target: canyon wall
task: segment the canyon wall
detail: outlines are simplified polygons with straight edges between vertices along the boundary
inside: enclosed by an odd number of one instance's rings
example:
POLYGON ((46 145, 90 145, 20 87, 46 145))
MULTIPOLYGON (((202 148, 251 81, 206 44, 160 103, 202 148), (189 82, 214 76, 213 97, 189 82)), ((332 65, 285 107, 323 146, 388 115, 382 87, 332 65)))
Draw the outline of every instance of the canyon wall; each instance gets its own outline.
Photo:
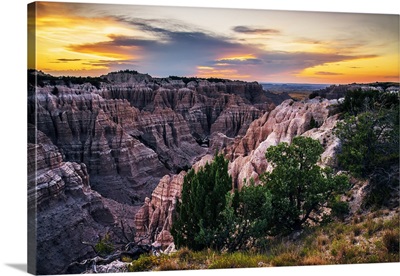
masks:
MULTIPOLYGON (((265 112, 264 115, 252 122, 244 136, 231 139, 223 134, 214 134, 211 144, 225 145, 222 151, 229 161, 229 172, 233 180, 233 187, 241 189, 246 183, 252 177, 257 185, 261 173, 272 169, 265 158, 266 149, 281 142, 286 142, 290 143, 293 138, 300 135, 319 140, 325 149, 320 161, 321 166, 329 164, 333 161, 339 141, 332 133, 337 121, 336 108, 337 100, 328 100, 314 99, 303 102, 296 102, 292 100, 286 100, 270 112, 265 112)), ((135 221, 141 235, 148 233, 161 233, 154 238, 166 247, 172 241, 169 232, 176 202, 179 198, 183 183, 184 174, 163 177, 153 192, 151 198, 147 198, 145 203, 135 217, 135 221)), ((195 169, 213 160, 212 154, 207 154, 192 167, 195 169)))
POLYGON ((82 82, 74 83, 36 71, 30 72, 40 85, 32 83, 28 86, 28 199, 30 249, 36 250, 35 264, 39 274, 66 273, 69 263, 96 256, 92 247, 107 235, 115 242, 123 240, 123 231, 136 225, 138 235, 147 235, 149 228, 155 230, 154 234, 161 243, 171 242, 170 229, 175 206, 186 171, 195 163, 204 160, 206 154, 214 151, 217 142, 228 144, 239 135, 244 135, 252 122, 266 112, 271 111, 275 106, 259 84, 224 80, 213 82, 197 79, 188 81, 169 79, 157 79, 145 74, 127 73, 112 73, 103 77, 103 81, 97 85, 82 82), (139 208, 144 200, 146 205, 139 208))
POLYGON ((35 131, 34 125, 28 125, 28 234, 34 244, 32 249, 36 250, 36 267, 39 274, 49 274, 65 272, 67 265, 81 257, 93 255, 93 248, 82 244, 83 241, 90 242, 96 242, 99 236, 104 236, 106 232, 115 222, 115 218, 110 211, 104 204, 101 195, 91 189, 89 182, 89 176, 85 163, 65 162, 58 148, 41 131, 35 131))
POLYGON ((35 88, 35 92, 28 98, 28 122, 35 125, 42 132, 59 148, 64 160, 85 165, 91 179, 91 186, 103 196, 127 204, 138 204, 153 191, 160 179, 168 173, 178 173, 189 168, 206 153, 210 137, 215 133, 221 133, 231 138, 245 134, 251 122, 258 118, 266 111, 271 110, 276 106, 268 99, 260 84, 235 81, 215 82, 200 80, 185 83, 181 80, 159 79, 143 74, 121 73, 111 73, 103 77, 104 81, 98 88, 89 83, 81 84, 74 84, 53 80, 35 88))

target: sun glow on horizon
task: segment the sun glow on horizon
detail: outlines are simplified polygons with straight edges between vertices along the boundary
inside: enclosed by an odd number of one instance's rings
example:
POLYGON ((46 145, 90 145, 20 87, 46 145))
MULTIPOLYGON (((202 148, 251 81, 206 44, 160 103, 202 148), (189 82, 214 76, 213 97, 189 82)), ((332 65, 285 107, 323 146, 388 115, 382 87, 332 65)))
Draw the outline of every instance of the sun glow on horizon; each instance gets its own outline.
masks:
POLYGON ((285 18, 286 12, 270 11, 259 12, 240 10, 227 10, 225 20, 216 24, 215 19, 209 21, 199 20, 205 16, 219 12, 219 10, 186 8, 175 9, 163 7, 144 7, 112 5, 42 2, 37 2, 36 7, 36 21, 28 20, 29 25, 35 24, 36 44, 36 61, 29 55, 28 66, 55 75, 70 75, 95 76, 122 69, 131 69, 157 76, 179 75, 236 79, 265 82, 282 82, 339 83, 389 81, 399 81, 399 25, 399 16, 385 15, 332 14, 291 12, 289 18, 297 23, 292 25, 285 18), (191 18, 187 15, 196 11, 199 18, 191 18))

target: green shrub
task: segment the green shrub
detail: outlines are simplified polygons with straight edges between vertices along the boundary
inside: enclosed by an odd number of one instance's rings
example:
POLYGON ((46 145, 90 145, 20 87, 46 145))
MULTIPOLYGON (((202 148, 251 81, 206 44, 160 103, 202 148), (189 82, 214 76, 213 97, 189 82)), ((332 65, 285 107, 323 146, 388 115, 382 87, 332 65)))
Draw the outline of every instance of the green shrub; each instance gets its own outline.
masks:
POLYGON ((344 233, 345 232, 345 228, 343 224, 338 224, 340 225, 337 225, 335 229, 336 235, 340 235, 344 233))
POLYGON ((393 190, 391 186, 384 185, 380 185, 379 180, 373 179, 371 179, 370 186, 371 186, 369 191, 363 200, 362 205, 363 203, 363 207, 368 208, 372 208, 372 209, 387 205, 388 201, 391 197, 391 194, 393 190))
POLYGON ((95 246, 95 248, 96 252, 100 255, 106 255, 111 254, 114 250, 114 248, 113 243, 112 245, 108 232, 95 246))
POLYGON ((332 243, 331 255, 335 258, 336 262, 340 264, 354 264, 362 262, 363 258, 363 255, 360 248, 356 246, 352 245, 347 241, 344 239, 340 239, 342 240, 337 240, 332 243))
POLYGON ((179 250, 175 255, 179 260, 180 261, 184 261, 189 262, 193 257, 193 252, 187 248, 183 248, 179 250))
POLYGON ((392 218, 388 220, 385 220, 383 224, 384 229, 389 229, 389 230, 394 228, 398 228, 400 224, 400 217, 397 215, 392 218))
POLYGON ((276 266, 294 266, 299 265, 300 261, 301 260, 299 255, 293 252, 285 252, 287 253, 283 253, 275 257, 271 260, 271 265, 276 266))
POLYGON ((315 117, 311 117, 310 122, 310 129, 317 128, 319 127, 319 123, 313 118, 315 117))
POLYGON ((152 269, 160 264, 160 259, 159 257, 146 254, 139 256, 139 259, 138 259, 134 261, 128 266, 128 270, 131 272, 148 271, 152 270, 152 269))
POLYGON ((163 259, 158 266, 156 270, 162 271, 177 270, 181 270, 185 268, 183 267, 182 267, 178 264, 176 260, 169 258, 167 259, 163 259))
POLYGON ((399 246, 400 248, 399 239, 399 235, 398 231, 388 230, 390 231, 386 231, 383 236, 383 241, 384 245, 389 253, 399 253, 399 246))
POLYGON ((309 96, 309 99, 312 99, 320 95, 319 94, 317 91, 313 91, 309 96))
POLYGON ((359 226, 357 225, 353 227, 353 230, 354 236, 359 236, 361 234, 362 230, 363 229, 359 226))
POLYGON ((176 211, 177 216, 172 226, 171 233, 178 248, 185 247, 198 251, 208 248, 221 249, 225 246, 226 235, 221 227, 225 225, 222 213, 226 206, 226 194, 232 189, 232 179, 228 172, 228 162, 223 155, 216 152, 213 161, 200 168, 197 172, 192 169, 185 175, 182 190, 181 199, 177 202, 176 211))
POLYGON ((337 218, 343 221, 345 218, 349 213, 349 203, 344 201, 341 201, 339 197, 336 197, 330 204, 332 216, 337 218))
POLYGON ((268 202, 270 206, 271 214, 268 220, 271 229, 270 231, 272 235, 281 234, 289 234, 294 231, 303 229, 310 220, 317 223, 321 222, 320 217, 314 215, 321 212, 321 207, 323 203, 331 201, 336 194, 344 193, 349 187, 348 177, 344 175, 335 175, 331 168, 322 168, 317 164, 324 150, 319 141, 313 139, 308 137, 298 136, 293 138, 291 145, 285 142, 280 143, 276 146, 272 146, 268 148, 265 154, 267 160, 271 163, 274 168, 272 172, 266 172, 261 177, 261 181, 269 194, 268 198, 268 202))
POLYGON ((133 261, 131 257, 127 256, 122 256, 121 259, 122 263, 123 262, 129 263, 133 261))
POLYGON ((373 219, 369 218, 363 225, 366 229, 366 237, 370 237, 377 232, 383 229, 383 225, 384 227, 383 221, 374 221, 373 219))
POLYGON ((240 252, 236 252, 234 253, 224 254, 222 255, 213 262, 211 263, 209 267, 210 269, 229 268, 243 268, 258 267, 260 263, 264 264, 267 260, 268 259, 264 256, 260 255, 253 255, 240 252))

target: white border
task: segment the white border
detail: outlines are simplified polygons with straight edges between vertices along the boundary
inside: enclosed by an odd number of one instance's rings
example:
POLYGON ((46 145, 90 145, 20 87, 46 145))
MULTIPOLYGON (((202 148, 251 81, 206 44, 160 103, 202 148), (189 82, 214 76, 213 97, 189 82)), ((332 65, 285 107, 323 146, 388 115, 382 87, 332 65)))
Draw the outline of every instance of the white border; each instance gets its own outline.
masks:
MULTIPOLYGON (((0 221, 0 275, 26 275, 26 273, 11 266, 17 264, 26 264, 27 255, 26 250, 27 236, 26 229, 26 109, 26 4, 32 1, 22 0, 9 0, 3 3, 0 13, 1 27, 1 58, 0 119, 1 138, 0 145, 1 167, 0 183, 1 187, 0 198, 0 208, 1 212, 0 221)), ((395 0, 363 1, 335 0, 336 1, 298 0, 264 1, 256 0, 193 0, 189 1, 181 0, 118 0, 114 1, 94 0, 62 2, 112 3, 119 4, 160 5, 202 7, 215 7, 257 9, 297 10, 339 12, 350 12, 400 14, 400 7, 395 0)), ((393 273, 400 270, 400 263, 392 264, 345 265, 335 266, 258 269, 216 270, 207 271, 207 275, 240 275, 244 273, 261 273, 271 275, 284 275, 288 273, 299 275, 345 275, 349 273, 364 275, 378 275, 382 273, 393 273)), ((163 272, 162 275, 199 275, 206 271, 192 271, 190 272, 163 272)), ((149 274, 139 273, 139 275, 151 275, 149 274)))

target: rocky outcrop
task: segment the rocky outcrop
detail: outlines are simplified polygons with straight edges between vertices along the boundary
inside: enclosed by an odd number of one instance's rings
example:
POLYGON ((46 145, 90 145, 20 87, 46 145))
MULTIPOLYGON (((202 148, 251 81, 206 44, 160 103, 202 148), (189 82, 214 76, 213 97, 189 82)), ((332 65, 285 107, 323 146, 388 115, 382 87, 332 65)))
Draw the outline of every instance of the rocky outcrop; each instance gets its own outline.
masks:
POLYGON ((132 204, 150 194, 160 178, 171 170, 175 171, 190 166, 196 156, 201 155, 204 149, 200 147, 192 137, 186 123, 181 116, 169 110, 156 110, 152 113, 138 110, 130 105, 126 100, 114 99, 106 100, 98 95, 84 90, 82 86, 75 89, 64 87, 58 87, 58 96, 53 95, 49 86, 37 90, 36 102, 37 126, 39 130, 43 131, 61 151, 66 160, 86 164, 92 180, 92 186, 104 196, 126 203, 132 204))
POLYGON ((131 105, 141 110, 152 112, 157 109, 170 109, 182 116, 188 124, 191 135, 195 138, 207 136, 217 130, 231 137, 235 137, 239 132, 244 133, 251 121, 261 115, 264 111, 273 109, 274 105, 268 97, 266 92, 262 90, 262 86, 257 83, 249 83, 236 81, 214 82, 210 82, 206 80, 193 80, 186 84, 181 80, 162 79, 150 78, 146 75, 133 75, 130 80, 127 76, 117 78, 117 81, 126 81, 117 83, 115 82, 116 74, 110 74, 104 77, 108 80, 112 80, 111 84, 104 85, 104 87, 99 93, 103 98, 110 99, 125 99, 129 101, 131 105), (216 122, 223 111, 226 111, 223 119, 218 122, 216 122), (139 79, 144 81, 133 83, 132 78, 139 79), (221 122, 227 124, 228 128, 221 127, 221 122), (236 113, 233 117, 228 116, 232 113, 236 113), (232 107, 231 111, 227 110, 232 107))
POLYGON ((135 216, 136 234, 140 237, 148 236, 150 239, 155 240, 164 245, 167 245, 172 242, 171 236, 169 230, 171 229, 173 217, 176 205, 177 198, 180 198, 183 181, 186 172, 183 171, 177 175, 167 175, 162 178, 153 192, 150 199, 147 197, 144 204, 135 216))
MULTIPOLYGON (((296 102, 292 100, 287 100, 270 112, 267 112, 262 116, 251 123, 245 135, 236 139, 230 138, 221 133, 214 133, 212 137, 212 148, 223 149, 224 154, 229 160, 229 171, 234 182, 233 187, 241 189, 251 177, 258 183, 260 174, 272 168, 265 159, 266 148, 281 142, 290 142, 296 136, 302 135, 319 140, 325 150, 321 157, 321 166, 332 163, 336 149, 339 145, 339 141, 332 132, 337 120, 337 115, 334 115, 336 100, 325 100, 315 99, 304 102, 296 102)), ((135 220, 136 224, 142 235, 150 233, 161 233, 168 237, 176 201, 180 194, 184 179, 182 173, 179 175, 165 176, 159 183, 153 193, 151 199, 147 198, 145 203, 137 214, 135 220)), ((195 170, 212 161, 213 155, 207 154, 192 166, 195 170)), ((162 245, 167 246, 171 239, 162 239, 159 234, 153 238, 159 241, 162 245)))
POLYGON ((100 235, 104 235, 108 228, 113 226, 115 218, 107 207, 103 204, 101 196, 90 188, 89 176, 85 165, 72 162, 64 162, 61 154, 57 147, 40 131, 36 132, 34 126, 30 125, 28 131, 28 202, 30 242, 34 242, 31 252, 36 252, 36 267, 39 274, 63 273, 69 263, 74 261, 83 256, 89 256, 94 253, 92 248, 82 244, 82 241, 92 242, 97 240, 100 235))
POLYGON ((70 263, 93 257, 95 253, 92 247, 81 242, 96 244, 107 233, 113 241, 122 241, 125 237, 124 230, 129 229, 136 223, 138 235, 150 235, 155 242, 167 244, 173 240, 169 232, 171 226, 177 198, 179 198, 185 171, 196 163, 200 164, 211 157, 204 157, 209 151, 231 144, 237 135, 244 135, 252 122, 275 107, 258 84, 227 80, 173 79, 159 79, 135 72, 119 72, 103 76, 103 81, 88 78, 89 82, 82 84, 82 79, 55 77, 29 70, 28 74, 32 74, 28 91, 28 195, 30 248, 36 249, 35 261, 38 274, 64 273, 70 263), (142 208, 137 204, 144 201, 142 208))
POLYGON ((31 88, 28 99, 28 121, 47 136, 60 151, 61 155, 65 161, 86 165, 86 169, 91 179, 92 188, 103 196, 127 204, 136 204, 143 201, 145 197, 150 195, 161 177, 169 173, 178 173, 189 168, 206 153, 209 139, 213 133, 220 133, 232 138, 238 135, 244 135, 251 122, 259 117, 266 111, 274 107, 259 84, 224 80, 213 81, 194 79, 190 81, 171 79, 159 79, 132 71, 111 73, 103 77, 104 82, 95 86, 89 83, 82 84, 66 83, 47 75, 41 75, 42 86, 31 88))
MULTIPOLYGON (((80 164, 73 162, 63 162, 63 159, 57 147, 53 145, 50 139, 41 132, 37 130, 36 137, 30 134, 28 138, 28 207, 42 209, 45 204, 57 198, 63 198, 68 193, 72 193, 75 191, 83 191, 90 190, 89 181, 89 176, 85 164, 80 164)), ((32 133, 35 127, 30 124, 28 133, 32 133)))
POLYGON ((107 234, 111 240, 120 242, 128 232, 122 228, 121 222, 126 229, 135 226, 132 215, 138 211, 135 207, 119 203, 111 199, 106 199, 91 188, 89 175, 85 164, 73 162, 64 161, 61 152, 44 133, 35 129, 34 125, 28 125, 28 192, 29 234, 30 249, 35 258, 36 270, 38 274, 50 274, 65 273, 69 265, 73 262, 82 260, 97 255, 92 247, 84 243, 95 245, 107 234))
POLYGON ((240 189, 244 185, 246 180, 252 178, 257 182, 260 174, 270 169, 269 165, 265 158, 265 152, 268 147, 276 145, 281 142, 285 142, 290 143, 292 139, 296 136, 302 135, 318 139, 324 147, 325 151, 321 157, 323 162, 328 162, 329 157, 334 156, 334 151, 338 144, 338 140, 333 136, 332 132, 337 120, 337 116, 331 116, 334 109, 335 100, 332 101, 315 99, 304 102, 295 102, 292 100, 286 100, 274 110, 269 113, 265 113, 262 117, 254 121, 250 126, 245 136, 236 142, 225 150, 226 155, 231 161, 229 168, 229 172, 234 180, 234 186, 240 189))

